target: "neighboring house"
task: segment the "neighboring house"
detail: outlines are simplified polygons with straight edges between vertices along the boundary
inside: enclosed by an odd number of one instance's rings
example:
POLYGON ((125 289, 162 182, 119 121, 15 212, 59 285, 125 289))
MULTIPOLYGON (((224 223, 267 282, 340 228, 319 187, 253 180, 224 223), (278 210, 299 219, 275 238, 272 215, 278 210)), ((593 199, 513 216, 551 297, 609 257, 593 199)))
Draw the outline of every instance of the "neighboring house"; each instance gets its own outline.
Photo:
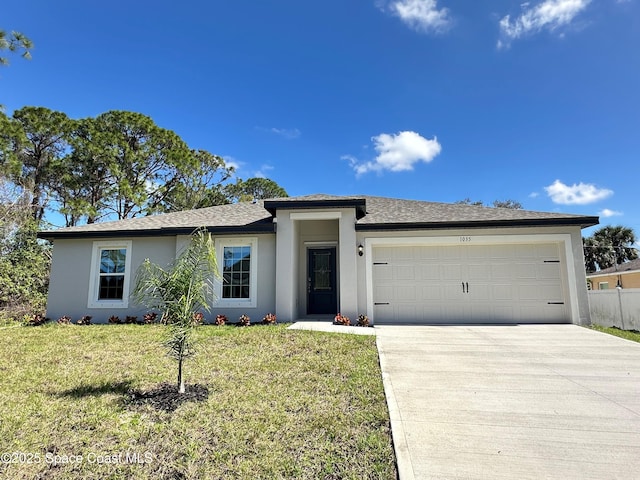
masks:
POLYGON ((104 322, 112 315, 141 315, 146 311, 129 299, 138 266, 148 257, 153 263, 168 264, 187 243, 193 230, 205 225, 214 237, 223 282, 217 282, 217 301, 208 319, 223 313, 233 322, 243 313, 258 321, 269 312, 275 313, 279 321, 333 317, 338 311, 354 320, 363 313, 376 323, 562 323, 589 324, 589 313, 582 247, 581 229, 598 223, 597 217, 361 196, 312 195, 217 206, 189 211, 59 229, 40 233, 40 237, 53 240, 53 258, 47 310, 48 317, 93 315, 94 321, 104 322))
POLYGON ((587 274, 588 289, 593 290, 602 290, 611 289, 619 287, 624 288, 640 288, 640 258, 635 260, 587 274))

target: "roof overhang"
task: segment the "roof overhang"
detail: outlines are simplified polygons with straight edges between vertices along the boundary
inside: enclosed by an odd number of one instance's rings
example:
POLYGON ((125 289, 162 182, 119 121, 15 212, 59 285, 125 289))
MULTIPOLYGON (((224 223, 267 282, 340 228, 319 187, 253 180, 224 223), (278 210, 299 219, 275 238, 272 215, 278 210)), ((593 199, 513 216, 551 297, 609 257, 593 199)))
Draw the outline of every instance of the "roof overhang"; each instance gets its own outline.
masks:
POLYGON ((344 199, 298 200, 264 200, 264 207, 270 214, 275 216, 278 209, 294 210, 301 209, 315 209, 338 208, 355 208, 357 219, 363 218, 366 214, 366 200, 363 198, 346 198, 344 199))
MULTIPOLYGON (((49 240, 62 239, 113 238, 134 237, 154 237, 184 235, 191 235, 196 230, 201 227, 174 227, 170 228, 142 229, 103 231, 44 231, 38 232, 37 237, 43 239, 49 240)), ((205 227, 209 233, 220 235, 245 234, 264 234, 275 233, 275 225, 270 222, 268 223, 260 223, 238 226, 225 226, 205 227)))
POLYGON ((599 224, 599 217, 593 217, 558 218, 546 219, 493 220, 477 221, 419 222, 413 223, 402 223, 356 224, 356 231, 394 231, 409 230, 435 230, 465 228, 486 228, 509 227, 563 226, 578 226, 581 228, 585 228, 599 224))

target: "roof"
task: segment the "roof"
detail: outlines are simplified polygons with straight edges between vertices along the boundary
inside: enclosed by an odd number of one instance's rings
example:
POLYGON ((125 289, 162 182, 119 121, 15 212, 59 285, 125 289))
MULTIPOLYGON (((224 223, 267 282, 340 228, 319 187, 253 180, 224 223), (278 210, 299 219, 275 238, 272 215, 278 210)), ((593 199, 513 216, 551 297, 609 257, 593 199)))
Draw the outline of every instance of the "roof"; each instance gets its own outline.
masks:
POLYGON ((620 274, 636 272, 640 272, 640 258, 634 260, 617 265, 608 268, 593 272, 588 272, 587 277, 602 275, 615 274, 620 274))
POLYGON ((452 204, 369 196, 341 196, 318 194, 305 196, 269 199, 262 201, 236 203, 186 211, 64 228, 39 233, 40 238, 85 238, 133 236, 149 236, 189 234, 198 227, 206 227, 213 233, 275 233, 274 217, 279 209, 306 209, 355 208, 357 221, 355 228, 362 231, 427 229, 565 225, 575 225, 583 228, 598 224, 598 217, 548 212, 540 212, 459 204, 452 204))

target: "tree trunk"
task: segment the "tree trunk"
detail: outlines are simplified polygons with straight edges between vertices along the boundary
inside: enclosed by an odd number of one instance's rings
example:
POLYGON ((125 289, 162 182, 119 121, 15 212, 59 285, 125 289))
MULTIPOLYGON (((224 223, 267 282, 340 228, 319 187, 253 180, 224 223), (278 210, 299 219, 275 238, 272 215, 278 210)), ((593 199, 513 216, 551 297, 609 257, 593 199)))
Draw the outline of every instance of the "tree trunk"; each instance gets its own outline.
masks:
POLYGON ((182 355, 181 355, 178 361, 179 365, 178 366, 178 381, 179 393, 185 393, 185 387, 182 370, 183 368, 183 359, 182 355))

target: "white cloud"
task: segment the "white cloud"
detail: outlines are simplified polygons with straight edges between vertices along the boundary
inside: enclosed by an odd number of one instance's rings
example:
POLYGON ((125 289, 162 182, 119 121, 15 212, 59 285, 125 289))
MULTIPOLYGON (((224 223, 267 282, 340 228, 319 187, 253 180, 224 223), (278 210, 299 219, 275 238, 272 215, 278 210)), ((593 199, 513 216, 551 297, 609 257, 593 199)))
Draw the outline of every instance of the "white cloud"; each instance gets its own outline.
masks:
POLYGON ((394 15, 398 17, 407 25, 417 31, 428 33, 432 32, 435 33, 446 31, 451 25, 451 20, 448 8, 438 8, 437 4, 437 0, 395 0, 388 4, 388 10, 394 15))
POLYGON ((262 164, 264 165, 261 165, 260 169, 254 173, 254 177, 261 178, 268 178, 266 172, 273 170, 274 168, 273 166, 266 164, 262 164))
POLYGON ((570 24, 578 14, 587 8, 592 0, 545 0, 541 3, 531 6, 528 2, 521 5, 524 11, 521 15, 512 21, 510 15, 507 15, 500 20, 499 24, 501 33, 505 40, 498 40, 498 48, 508 47, 511 41, 522 37, 531 34, 546 30, 552 31, 562 26, 570 24))
POLYGON ((415 164, 421 161, 427 163, 431 161, 440 153, 442 148, 437 138, 427 139, 412 131, 403 131, 394 135, 385 133, 372 137, 375 149, 378 154, 374 160, 361 163, 354 156, 346 155, 341 158, 347 160, 358 176, 371 171, 381 172, 385 170, 396 172, 413 170, 415 164))
POLYGON ((539 195, 539 193, 537 192, 532 192, 529 194, 529 198, 537 198, 539 195))
POLYGON ((301 137, 301 131, 296 128, 279 128, 273 127, 267 128, 258 126, 254 128, 258 129, 257 130, 277 135, 289 140, 295 139, 301 137))
POLYGON ((226 166, 234 168, 234 170, 236 170, 240 169, 243 164, 244 163, 237 160, 237 159, 231 156, 221 156, 224 160, 226 166))
POLYGON ((559 180, 557 180, 552 184, 544 188, 554 203, 569 205, 583 205, 593 203, 607 198, 613 194, 612 190, 597 187, 592 184, 581 183, 570 186, 566 185, 559 180))
POLYGON ((275 134, 283 137, 286 139, 293 139, 297 138, 301 136, 301 131, 296 128, 291 129, 277 128, 273 127, 273 128, 268 129, 268 131, 275 134))
POLYGON ((605 208, 599 212, 599 216, 606 217, 618 216, 622 216, 624 214, 621 212, 612 210, 605 208))

